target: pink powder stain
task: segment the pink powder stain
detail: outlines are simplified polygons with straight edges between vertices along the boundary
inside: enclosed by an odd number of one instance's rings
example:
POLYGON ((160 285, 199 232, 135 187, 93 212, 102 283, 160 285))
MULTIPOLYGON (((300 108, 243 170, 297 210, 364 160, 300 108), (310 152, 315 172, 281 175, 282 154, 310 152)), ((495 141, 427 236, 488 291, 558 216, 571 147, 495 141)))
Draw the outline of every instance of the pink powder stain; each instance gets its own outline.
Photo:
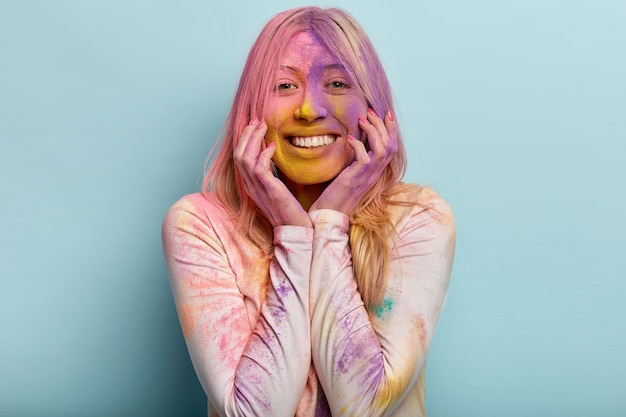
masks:
POLYGON ((226 333, 222 333, 219 337, 219 348, 221 352, 225 352, 228 350, 229 346, 229 339, 226 333))
POLYGON ((222 365, 228 368, 235 368, 239 362, 241 353, 244 349, 247 342, 250 331, 248 324, 247 317, 241 309, 231 308, 225 310, 223 314, 218 316, 216 320, 205 328, 203 332, 203 336, 206 343, 213 345, 217 359, 222 365))

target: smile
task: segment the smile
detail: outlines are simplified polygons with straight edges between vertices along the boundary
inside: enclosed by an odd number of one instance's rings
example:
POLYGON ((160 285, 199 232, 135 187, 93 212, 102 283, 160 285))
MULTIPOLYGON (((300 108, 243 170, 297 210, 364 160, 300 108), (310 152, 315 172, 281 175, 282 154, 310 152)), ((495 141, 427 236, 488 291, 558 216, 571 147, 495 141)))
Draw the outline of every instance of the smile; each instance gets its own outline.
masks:
POLYGON ((322 135, 320 136, 309 136, 305 137, 295 136, 291 138, 291 144, 297 147, 308 148, 318 147, 332 144, 336 139, 336 137, 331 135, 322 135))

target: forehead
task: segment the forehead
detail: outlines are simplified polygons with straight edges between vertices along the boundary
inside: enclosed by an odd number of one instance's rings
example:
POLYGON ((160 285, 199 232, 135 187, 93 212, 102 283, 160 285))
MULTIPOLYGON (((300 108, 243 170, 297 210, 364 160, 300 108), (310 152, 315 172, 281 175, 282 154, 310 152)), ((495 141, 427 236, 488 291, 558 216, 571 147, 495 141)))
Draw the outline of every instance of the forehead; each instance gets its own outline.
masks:
POLYGON ((318 38, 313 32, 300 32, 293 36, 288 43, 281 57, 280 65, 284 66, 302 68, 310 67, 315 64, 317 66, 325 66, 337 64, 340 62, 318 38))

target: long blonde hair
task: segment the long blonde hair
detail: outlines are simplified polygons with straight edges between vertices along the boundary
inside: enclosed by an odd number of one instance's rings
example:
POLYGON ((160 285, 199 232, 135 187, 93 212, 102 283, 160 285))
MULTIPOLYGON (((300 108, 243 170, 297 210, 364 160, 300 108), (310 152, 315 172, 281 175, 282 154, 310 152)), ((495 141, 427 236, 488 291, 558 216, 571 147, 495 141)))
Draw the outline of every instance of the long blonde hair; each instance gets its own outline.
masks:
MULTIPOLYGON (((346 12, 337 8, 323 9, 315 7, 305 7, 285 11, 272 18, 263 29, 252 47, 247 59, 233 103, 218 143, 211 154, 214 158, 205 175, 202 188, 205 195, 211 190, 226 208, 232 213, 240 229, 270 257, 272 252, 272 227, 247 193, 239 173, 233 161, 233 153, 243 129, 253 117, 265 118, 268 100, 273 91, 273 85, 280 58, 287 44, 294 35, 301 32, 313 32, 345 67, 365 96, 369 106, 381 115, 393 109, 391 89, 381 63, 369 39, 357 22, 346 12)), ((398 203, 392 199, 404 187, 399 183, 406 169, 406 154, 400 136, 398 142, 398 152, 383 172, 379 179, 363 198, 350 217, 350 243, 357 284, 365 305, 371 313, 380 304, 387 280, 390 249, 389 237, 395 234, 388 205, 398 203)))

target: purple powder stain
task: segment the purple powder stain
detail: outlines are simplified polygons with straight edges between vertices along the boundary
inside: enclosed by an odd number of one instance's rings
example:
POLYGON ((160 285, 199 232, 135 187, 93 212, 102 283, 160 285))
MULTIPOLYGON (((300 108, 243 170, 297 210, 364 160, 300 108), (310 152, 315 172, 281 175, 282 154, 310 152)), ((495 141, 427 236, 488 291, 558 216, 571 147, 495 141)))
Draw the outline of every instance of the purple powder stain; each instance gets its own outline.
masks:
POLYGON ((347 373, 350 367, 362 356, 363 348, 363 344, 354 341, 353 337, 349 337, 346 341, 346 345, 343 347, 342 352, 337 361, 336 365, 339 372, 343 374, 347 373))
POLYGON ((280 304, 279 305, 273 306, 272 305, 271 310, 272 316, 278 319, 283 319, 286 315, 287 311, 284 305, 280 304))
POLYGON ((293 290, 293 289, 289 282, 285 279, 283 279, 283 280, 279 285, 275 287, 275 289, 280 298, 286 298, 293 290))
POLYGON ((382 376, 384 373, 384 367, 383 362, 381 357, 379 361, 369 363, 367 369, 364 373, 362 377, 362 385, 366 387, 377 386, 380 381, 382 376))

